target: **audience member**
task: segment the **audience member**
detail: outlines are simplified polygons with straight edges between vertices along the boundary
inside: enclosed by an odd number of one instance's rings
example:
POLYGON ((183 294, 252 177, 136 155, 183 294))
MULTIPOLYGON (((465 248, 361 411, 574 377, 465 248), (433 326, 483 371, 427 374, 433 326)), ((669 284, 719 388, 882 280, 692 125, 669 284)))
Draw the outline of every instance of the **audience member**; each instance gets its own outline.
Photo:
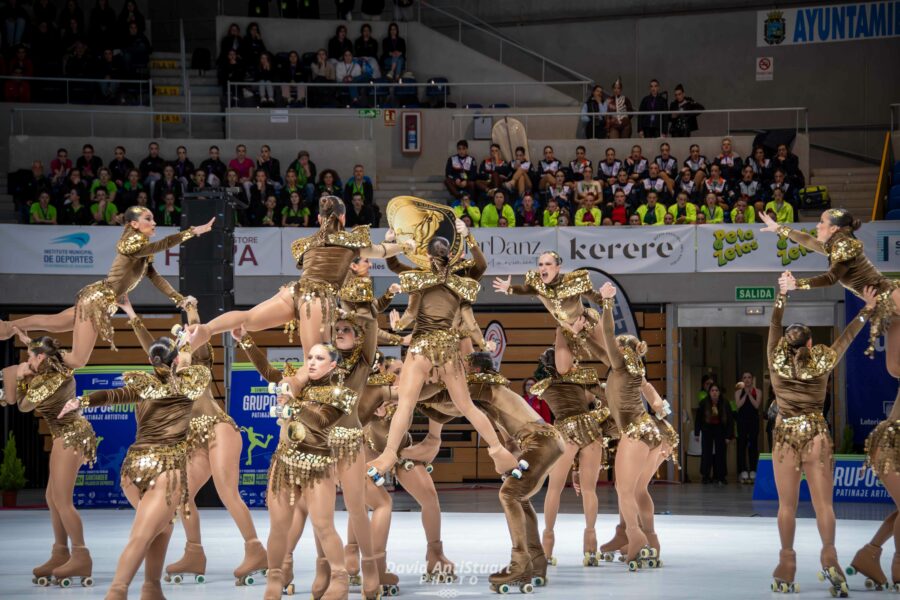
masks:
POLYGON ((43 191, 38 194, 36 201, 32 202, 29 210, 30 224, 58 225, 57 216, 57 208, 50 204, 50 195, 48 191, 43 191))
POLYGON ((629 179, 627 171, 622 167, 618 172, 617 178, 610 187, 610 193, 614 198, 617 191, 621 191, 625 193, 626 204, 629 206, 633 206, 638 203, 637 200, 637 195, 638 191, 634 182, 629 179))
POLYGON ((682 192, 677 195, 675 203, 669 207, 668 212, 673 218, 675 224, 695 224, 697 219, 697 208, 694 204, 690 202, 687 194, 682 192))
POLYGON ((388 27, 388 33, 382 42, 382 55, 381 59, 382 67, 386 77, 391 80, 398 79, 403 73, 405 68, 406 46, 404 38, 400 37, 398 23, 390 23, 388 27))
POLYGON ((511 169, 511 173, 510 180, 503 186, 511 192, 516 192, 518 197, 523 197, 526 192, 532 189, 531 174, 531 163, 528 159, 524 148, 520 146, 515 148, 515 158, 510 165, 511 169))
POLYGON ((256 161, 256 169, 265 171, 268 181, 272 183, 278 192, 283 184, 281 174, 281 165, 278 159, 271 156, 271 149, 269 145, 263 143, 256 161))
POLYGON ((81 173, 82 178, 88 181, 92 181, 98 174, 100 169, 103 165, 102 159, 94 154, 94 147, 89 143, 83 145, 82 154, 76 161, 75 165, 81 173))
POLYGON ((62 208, 62 213, 60 219, 62 224, 68 225, 85 226, 89 225, 93 223, 93 216, 87 207, 82 204, 80 194, 78 190, 73 188, 69 193, 62 208))
POLYGON ((533 197, 530 193, 526 193, 522 198, 520 206, 515 211, 515 223, 517 227, 532 227, 541 226, 543 219, 540 208, 536 204, 533 197))
POLYGON ((257 85, 255 87, 255 94, 259 107, 271 107, 276 105, 275 87, 273 83, 278 77, 270 56, 268 52, 264 52, 259 55, 256 65, 252 72, 253 80, 257 85))
POLYGON ((601 86, 595 85, 592 90, 591 95, 582 106, 581 113, 581 120, 585 128, 585 138, 590 139, 604 139, 607 137, 606 124, 607 103, 608 99, 605 95, 601 86))
POLYGON ((655 162, 649 164, 646 178, 639 182, 639 192, 642 198, 646 198, 647 194, 652 191, 656 192, 660 200, 664 203, 668 202, 675 187, 671 186, 660 176, 659 167, 655 162))
POLYGON ((646 176, 650 162, 642 156, 642 149, 640 145, 634 145, 629 156, 624 160, 624 168, 626 169, 629 179, 636 182, 642 179, 646 176))
POLYGON ((701 207, 700 212, 704 218, 704 222, 710 224, 717 224, 724 223, 724 210, 719 204, 718 196, 712 192, 705 193, 704 205, 701 207))
MULTIPOLYGON (((320 198, 324 195, 341 196, 341 189, 340 180, 336 171, 332 169, 326 169, 321 172, 316 190, 316 199, 320 198)), ((318 205, 317 201, 313 204, 318 205)))
POLYGON ((158 207, 162 205, 167 194, 172 194, 175 200, 175 204, 180 207, 182 197, 184 193, 184 186, 175 176, 175 172, 172 165, 168 164, 163 167, 163 177, 156 182, 152 189, 153 206, 158 207))
POLYGON ((473 195, 477 193, 475 182, 477 178, 475 158, 468 155, 468 142, 463 139, 456 142, 457 153, 448 158, 445 168, 445 186, 453 197, 460 198, 463 193, 473 195))
POLYGON ((285 99, 289 107, 302 107, 305 97, 305 86, 299 84, 305 82, 307 78, 304 72, 304 68, 300 61, 300 55, 295 51, 290 51, 288 55, 288 60, 281 67, 279 71, 278 79, 281 84, 281 97, 285 99))
POLYGON ((779 188, 772 189, 772 200, 765 205, 765 209, 767 213, 772 212, 771 217, 781 224, 785 224, 794 222, 794 210, 790 203, 785 201, 784 192, 779 188))
POLYGON ((689 149, 689 157, 684 162, 684 166, 690 169, 693 178, 698 188, 702 188, 704 182, 708 174, 709 163, 706 157, 701 154, 699 145, 693 143, 689 149))
POLYGON ((176 160, 172 161, 170 164, 174 170, 175 176, 181 183, 185 190, 188 186, 189 182, 194 176, 196 169, 194 163, 187 157, 187 148, 181 144, 176 150, 176 160))
POLYGON ((490 147, 490 155, 483 160, 479 168, 476 186, 481 193, 486 195, 490 189, 495 189, 505 185, 509 179, 512 171, 510 164, 503 159, 502 153, 499 145, 492 143, 490 147))
POLYGON ((684 88, 681 83, 674 88, 674 99, 670 104, 669 108, 672 112, 669 128, 669 134, 673 137, 690 137, 691 133, 698 129, 697 117, 697 113, 692 111, 699 111, 704 110, 704 106, 696 102, 693 98, 686 96, 684 88))
POLYGON ((668 184, 674 184, 674 181, 678 178, 679 172, 678 162, 676 158, 672 157, 670 153, 670 146, 668 142, 663 142, 660 146, 660 154, 655 157, 653 162, 659 167, 659 176, 666 180, 668 184))
POLYGON ((773 178, 773 170, 772 161, 766 155, 765 149, 761 146, 756 146, 753 151, 752 157, 748 159, 746 165, 750 166, 756 179, 767 187, 773 178))
POLYGON ((148 146, 148 156, 143 159, 139 164, 139 169, 144 186, 150 190, 150 194, 152 197, 155 184, 162 177, 163 171, 166 165, 166 161, 159 155, 159 145, 155 142, 150 142, 148 146))
POLYGON ((681 171, 681 177, 675 182, 674 189, 675 194, 686 193, 691 201, 697 202, 701 189, 695 181, 689 167, 684 167, 681 171))
POLYGON ((632 131, 631 116, 624 113, 629 113, 634 112, 633 106, 630 100, 623 93, 623 85, 620 77, 613 84, 613 94, 609 99, 607 103, 607 117, 606 121, 608 137, 612 139, 627 138, 631 137, 632 131))
POLYGON ((454 204, 453 209, 457 217, 461 218, 467 215, 475 227, 480 226, 481 214, 481 210, 472 200, 470 194, 462 194, 458 202, 454 204))
POLYGON ((97 190, 93 198, 93 203, 90 209, 95 225, 108 225, 121 224, 121 220, 118 208, 114 203, 109 200, 105 189, 102 188, 97 190))
MULTIPOLYGON (((253 224, 252 217, 261 213, 267 200, 270 196, 277 197, 277 193, 274 186, 268 179, 266 171, 262 169, 256 169, 253 182, 249 189, 249 209, 251 216, 251 224, 253 224)), ((280 218, 277 223, 280 224, 280 218)))
POLYGON ((638 119, 638 133, 639 137, 648 138, 655 138, 660 137, 668 131, 668 120, 666 98, 660 95, 660 85, 658 80, 652 79, 649 85, 649 94, 643 98, 639 106, 639 112, 651 112, 658 111, 658 114, 644 115, 640 115, 638 119))
POLYGON ((277 227, 281 225, 281 218, 278 214, 277 209, 277 200, 275 196, 271 195, 266 198, 257 214, 253 222, 255 226, 268 227, 277 227))
POLYGON ((247 25, 246 34, 242 43, 240 57, 241 61, 251 65, 258 64, 259 56, 267 51, 265 44, 263 40, 260 28, 257 22, 251 22, 247 25))
POLYGON ((555 185, 557 181, 556 173, 560 171, 562 167, 561 163, 555 156, 552 146, 547 145, 543 149, 543 157, 539 162, 537 166, 538 171, 537 175, 539 179, 539 189, 544 192, 551 186, 555 185))
POLYGON ((377 60, 379 55, 379 46, 377 40, 372 37, 372 27, 367 23, 363 23, 360 29, 360 37, 357 38, 354 44, 354 55, 361 58, 373 58, 377 60))
POLYGON ((721 152, 716 158, 713 164, 719 166, 723 178, 732 186, 740 179, 743 166, 743 162, 741 158, 737 153, 733 151, 733 143, 731 138, 725 137, 721 143, 721 152))
POLYGON ((104 166, 99 169, 98 177, 94 179, 89 189, 91 196, 94 196, 98 189, 104 189, 107 193, 107 197, 111 202, 115 202, 118 189, 117 185, 110 178, 110 170, 104 166))
POLYGON ((495 190, 492 197, 492 202, 482 208, 480 224, 481 227, 495 227, 500 226, 500 218, 506 219, 506 227, 515 227, 515 214, 513 208, 506 202, 506 194, 501 190, 495 190))
POLYGON ((304 150, 300 150, 295 160, 288 168, 297 174, 297 183, 304 191, 305 197, 308 203, 316 199, 314 211, 317 216, 318 198, 315 193, 317 173, 316 166, 310 159, 309 151, 304 150))
POLYGON ((206 172, 206 184, 214 187, 220 185, 224 182, 226 173, 228 168, 226 164, 220 160, 220 150, 218 146, 213 145, 209 147, 208 158, 201 162, 199 168, 206 172))
POLYGON ((600 226, 602 218, 600 209, 597 208, 597 196, 590 191, 585 197, 581 207, 575 212, 575 226, 600 226))
POLYGON ((342 60, 346 52, 353 53, 353 43, 347 37, 347 29, 345 25, 338 25, 336 29, 335 34, 328 42, 327 48, 328 54, 328 58, 336 63, 342 60))
POLYGON ((581 181, 584 177, 584 170, 587 168, 592 169, 593 167, 592 161, 586 157, 586 148, 582 145, 576 146, 576 156, 569 164, 569 177, 574 181, 581 181))
POLYGON ((664 219, 667 212, 666 208, 660 203, 658 203, 658 196, 656 192, 650 191, 646 198, 646 203, 637 207, 636 212, 640 219, 642 225, 651 225, 660 226, 664 224, 664 219))
MULTIPOLYGON (((302 193, 298 187, 290 191, 288 201, 282 209, 282 220, 281 225, 284 227, 306 227, 310 225, 309 220, 310 210, 303 205, 302 193)), ((289 177, 292 173, 296 178, 296 174, 292 171, 288 171, 289 177)), ((287 184, 282 191, 288 190, 287 184)))
POLYGON ((575 198, 576 202, 582 202, 588 193, 592 193, 598 202, 602 197, 602 182, 593 179, 593 169, 590 165, 584 167, 582 174, 582 179, 575 183, 575 198))
POLYGON ((180 226, 181 216, 181 208, 176 205, 176 197, 173 192, 167 191, 163 196, 162 201, 158 204, 155 215, 156 225, 163 226, 180 226))
POLYGON ((129 172, 135 168, 134 163, 126 157, 126 149, 122 145, 114 147, 114 159, 110 161, 108 167, 111 179, 115 184, 121 188, 127 180, 129 172))
POLYGON ((371 205, 367 205, 362 194, 357 193, 353 195, 346 214, 346 225, 348 228, 360 225, 372 225, 373 221, 373 213, 371 205))
POLYGON ((743 196, 735 202, 735 205, 730 214, 732 223, 747 223, 751 224, 756 222, 755 215, 755 211, 753 207, 748 205, 747 201, 743 196), (738 217, 742 217, 739 220, 738 217))
POLYGON ((616 182, 619 172, 623 167, 622 162, 617 159, 615 149, 611 148, 607 148, 605 152, 605 159, 598 164, 599 169, 598 178, 604 180, 607 186, 611 186, 616 182))
POLYGON ((561 169, 554 174, 554 182, 545 192, 547 198, 555 198, 561 207, 571 210, 574 202, 574 192, 573 187, 568 184, 565 180, 565 174, 561 169))
POLYGON ((353 177, 347 181, 344 187, 343 194, 343 199, 349 204, 355 195, 359 195, 363 198, 364 204, 368 207, 374 207, 374 190, 371 181, 365 174, 364 167, 360 164, 356 164, 353 169, 353 177))
POLYGON ((626 193, 620 189, 614 193, 612 202, 608 203, 604 206, 603 214, 604 218, 610 219, 614 224, 623 225, 629 224, 632 216, 632 212, 626 200, 626 193))
POLYGON ((782 143, 777 146, 776 154, 772 160, 774 169, 781 169, 785 174, 790 184, 796 189, 804 188, 805 180, 803 174, 799 168, 799 160, 796 155, 792 154, 786 144, 782 143))

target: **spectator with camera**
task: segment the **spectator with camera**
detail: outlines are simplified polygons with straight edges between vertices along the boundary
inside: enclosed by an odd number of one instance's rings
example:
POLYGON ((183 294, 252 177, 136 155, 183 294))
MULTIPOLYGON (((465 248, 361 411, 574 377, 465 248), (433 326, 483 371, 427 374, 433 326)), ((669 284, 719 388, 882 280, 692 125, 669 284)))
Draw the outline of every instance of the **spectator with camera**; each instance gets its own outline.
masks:
POLYGON ((760 408, 762 400, 761 390, 756 387, 754 376, 748 372, 743 372, 741 381, 736 384, 735 401, 737 408, 737 467, 740 483, 754 483, 756 476, 756 471, 759 454, 759 433, 760 408))
POLYGON ((476 227, 480 226, 481 216, 481 210, 472 200, 471 196, 468 194, 462 194, 458 203, 454 204, 453 209, 458 218, 462 218, 468 216, 474 226, 476 227))

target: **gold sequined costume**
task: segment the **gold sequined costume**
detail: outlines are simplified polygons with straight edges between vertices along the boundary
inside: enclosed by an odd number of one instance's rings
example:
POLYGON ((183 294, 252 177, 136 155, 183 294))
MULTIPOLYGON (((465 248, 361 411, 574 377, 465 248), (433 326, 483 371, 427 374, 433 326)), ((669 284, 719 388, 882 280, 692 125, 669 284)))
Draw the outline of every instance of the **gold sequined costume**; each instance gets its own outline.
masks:
POLYGON ((787 226, 779 226, 778 231, 779 235, 786 237, 808 249, 828 257, 829 269, 826 273, 810 278, 798 278, 796 284, 798 289, 808 289, 831 286, 838 283, 861 299, 864 288, 871 286, 878 291, 877 304, 870 316, 869 343, 865 353, 870 358, 874 356, 874 348, 878 337, 885 334, 898 311, 891 294, 900 287, 900 280, 888 278, 881 273, 866 256, 862 242, 850 234, 840 231, 836 232, 825 244, 820 243, 815 237, 787 226))
POLYGON ((133 290, 146 275, 157 288, 177 304, 184 299, 153 267, 154 254, 178 245, 194 236, 192 229, 181 231, 154 242, 138 231, 127 226, 116 247, 116 254, 106 279, 86 286, 79 291, 76 300, 76 319, 91 320, 100 338, 109 343, 115 350, 113 339, 114 330, 111 318, 118 310, 117 299, 133 290))
POLYGON ((136 486, 142 496, 154 485, 161 474, 177 470, 180 478, 168 477, 167 502, 171 505, 176 487, 180 481, 181 493, 177 503, 189 516, 186 465, 188 448, 187 443, 192 405, 206 390, 211 380, 211 371, 202 365, 192 365, 173 372, 166 369, 158 369, 153 372, 131 371, 123 373, 124 387, 96 392, 84 398, 81 404, 88 406, 122 405, 134 403, 137 429, 135 442, 130 446, 121 468, 122 482, 136 486))
POLYGON ((564 375, 539 381, 531 388, 531 393, 545 401, 555 417, 554 426, 560 433, 565 441, 577 445, 580 449, 600 439, 605 447, 607 443, 604 434, 604 425, 610 414, 609 408, 600 404, 600 392, 599 381, 595 370, 590 368, 577 368, 564 375))
POLYGON ((865 443, 866 463, 880 478, 890 474, 900 474, 900 388, 888 418, 878 424, 869 435, 865 443))
POLYGON ((804 455, 811 450, 811 443, 819 434, 827 437, 826 450, 821 458, 822 464, 833 464, 833 444, 827 425, 822 415, 829 377, 852 341, 865 324, 869 311, 864 309, 848 325, 832 346, 818 345, 809 348, 807 360, 796 359, 783 334, 782 319, 787 297, 779 294, 775 302, 769 332, 767 351, 771 382, 778 403, 779 415, 774 429, 773 452, 781 461, 788 450, 793 451, 795 467, 799 471, 804 455))

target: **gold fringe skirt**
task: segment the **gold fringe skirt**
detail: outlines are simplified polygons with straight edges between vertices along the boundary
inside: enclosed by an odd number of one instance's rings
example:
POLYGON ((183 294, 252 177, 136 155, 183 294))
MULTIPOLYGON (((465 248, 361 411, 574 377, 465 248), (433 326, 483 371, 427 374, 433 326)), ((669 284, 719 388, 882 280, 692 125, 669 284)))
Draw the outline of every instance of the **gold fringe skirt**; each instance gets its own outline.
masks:
POLYGON ((581 414, 558 420, 554 423, 554 427, 559 431, 565 441, 572 443, 582 448, 598 440, 605 440, 603 433, 603 424, 609 416, 610 412, 608 408, 602 407, 581 414))
POLYGON ((74 422, 51 431, 53 439, 63 439, 63 448, 71 448, 75 451, 81 453, 83 458, 82 463, 92 467, 96 460, 98 442, 93 428, 90 422, 80 414, 74 422))
POLYGON ((900 420, 886 420, 879 423, 869 435, 865 443, 866 466, 872 469, 879 478, 892 473, 900 475, 900 420))
POLYGON ((300 318, 300 311, 305 307, 307 319, 311 318, 311 310, 310 303, 317 299, 322 303, 323 317, 322 324, 320 328, 321 333, 329 332, 329 336, 337 317, 337 299, 339 291, 336 287, 329 283, 320 281, 301 279, 283 287, 289 289, 294 301, 294 319, 285 325, 284 332, 289 336, 289 342, 293 344, 293 335, 298 326, 300 318))
POLYGON ((235 431, 239 433, 239 428, 231 417, 223 412, 217 412, 216 414, 210 415, 202 415, 191 419, 187 441, 189 453, 199 449, 203 449, 208 450, 210 445, 213 443, 216 437, 216 426, 220 423, 225 423, 231 426, 235 431))
POLYGON ((461 360, 459 352, 460 335, 458 331, 437 330, 418 333, 414 334, 407 352, 427 358, 432 364, 434 370, 448 363, 461 360))
POLYGON ((363 444, 364 434, 362 428, 350 428, 339 426, 332 426, 328 432, 328 444, 332 451, 335 460, 343 467, 349 466, 356 458, 361 450, 363 444))
POLYGON ((795 469, 799 471, 805 454, 809 454, 813 440, 820 435, 826 436, 828 442, 820 459, 820 463, 833 469, 833 442, 827 424, 823 415, 819 412, 780 419, 775 426, 773 436, 773 455, 778 454, 778 461, 782 460, 788 449, 793 450, 795 469), (829 463, 825 464, 826 452, 829 463))
POLYGON ((80 290, 76 298, 76 319, 87 320, 91 321, 100 338, 109 343, 111 349, 116 350, 114 342, 114 328, 112 322, 112 316, 118 311, 117 300, 113 290, 106 281, 100 281, 86 286, 80 290))
POLYGON ((567 342, 570 350, 577 361, 598 360, 601 356, 599 349, 595 349, 597 342, 591 338, 591 334, 600 321, 600 314, 594 309, 589 307, 584 310, 583 315, 586 321, 586 325, 580 332, 576 334, 564 327, 558 327, 567 342))
POLYGON ((622 432, 622 436, 637 441, 642 441, 651 449, 655 449, 663 444, 667 447, 665 459, 670 460, 677 466, 679 465, 676 450, 680 441, 677 433, 667 421, 659 419, 644 411, 638 418, 627 425, 622 432))
MULTIPOLYGON (((120 476, 123 480, 127 479, 138 488, 141 499, 150 488, 154 487, 159 476, 167 472, 176 471, 180 474, 181 491, 177 506, 182 509, 185 519, 190 517, 188 483, 186 466, 187 462, 187 442, 181 442, 174 445, 158 445, 138 448, 130 447, 120 469, 120 476)), ((167 504, 171 505, 179 482, 173 477, 167 477, 167 504)))
POLYGON ((875 346, 878 338, 886 333, 890 327, 893 318, 897 317, 897 308, 892 296, 893 292, 897 289, 900 289, 900 280, 896 279, 889 279, 890 288, 878 295, 875 308, 869 318, 870 326, 868 345, 864 354, 870 358, 874 358, 875 346))
POLYGON ((295 448, 288 441, 281 441, 272 456, 268 473, 269 487, 268 497, 276 495, 286 488, 290 488, 290 505, 294 505, 297 489, 312 485, 330 475, 334 459, 331 455, 316 454, 295 448))

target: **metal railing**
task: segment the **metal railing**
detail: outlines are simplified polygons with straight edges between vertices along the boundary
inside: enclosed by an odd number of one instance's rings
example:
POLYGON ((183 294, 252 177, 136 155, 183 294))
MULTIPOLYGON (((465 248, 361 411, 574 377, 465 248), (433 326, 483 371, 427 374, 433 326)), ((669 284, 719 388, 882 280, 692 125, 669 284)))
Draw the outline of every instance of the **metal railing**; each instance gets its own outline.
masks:
MULTIPOLYGON (((419 22, 452 38, 455 37, 458 42, 496 59, 500 63, 527 74, 539 81, 546 82, 559 78, 559 73, 564 77, 590 83, 591 78, 540 54, 491 30, 463 18, 444 9, 435 6, 423 0, 417 2, 419 22), (456 29, 456 36, 452 35, 452 29, 456 29), (537 64, 528 64, 529 61, 537 61, 537 64), (469 36, 464 42, 464 33, 469 36)), ((587 95, 583 95, 578 99, 583 100, 587 95)))
MULTIPOLYGON (((474 119, 511 117, 522 120, 526 130, 532 136, 529 121, 538 119, 545 128, 559 133, 558 139, 569 137, 579 137, 585 124, 583 118, 590 119, 594 117, 630 117, 631 138, 638 138, 638 116, 656 116, 659 123, 678 117, 693 115, 699 119, 699 135, 729 135, 738 131, 760 131, 768 129, 794 129, 797 134, 809 132, 809 116, 807 107, 774 107, 767 108, 704 109, 685 112, 659 111, 636 111, 617 113, 587 113, 567 111, 549 112, 482 112, 477 110, 465 113, 455 113, 451 115, 449 139, 471 138, 474 119)), ((551 137, 539 134, 538 138, 551 137)))
MULTIPOLYGON (((31 102, 58 104, 98 104, 102 103, 147 106, 152 106, 153 84, 152 79, 98 79, 0 76, 0 82, 5 92, 20 93, 15 90, 6 90, 8 82, 27 83, 31 102)), ((8 101, 24 102, 20 99, 4 98, 8 101)))
POLYGON ((310 82, 306 83, 272 82, 228 82, 227 107, 232 108, 258 107, 266 88, 272 88, 272 101, 277 105, 296 107, 336 108, 357 107, 353 100, 354 94, 360 99, 358 108, 407 107, 411 105, 444 108, 452 101, 461 108, 467 108, 469 104, 479 103, 478 108, 483 108, 482 104, 504 104, 511 108, 534 106, 548 106, 548 101, 529 103, 528 88, 542 87, 551 85, 558 89, 571 88, 576 93, 587 94, 589 83, 582 81, 567 81, 539 82, 535 81, 438 83, 421 82, 413 83, 371 81, 347 83, 310 82), (485 98, 494 98, 492 102, 484 102, 485 98))

